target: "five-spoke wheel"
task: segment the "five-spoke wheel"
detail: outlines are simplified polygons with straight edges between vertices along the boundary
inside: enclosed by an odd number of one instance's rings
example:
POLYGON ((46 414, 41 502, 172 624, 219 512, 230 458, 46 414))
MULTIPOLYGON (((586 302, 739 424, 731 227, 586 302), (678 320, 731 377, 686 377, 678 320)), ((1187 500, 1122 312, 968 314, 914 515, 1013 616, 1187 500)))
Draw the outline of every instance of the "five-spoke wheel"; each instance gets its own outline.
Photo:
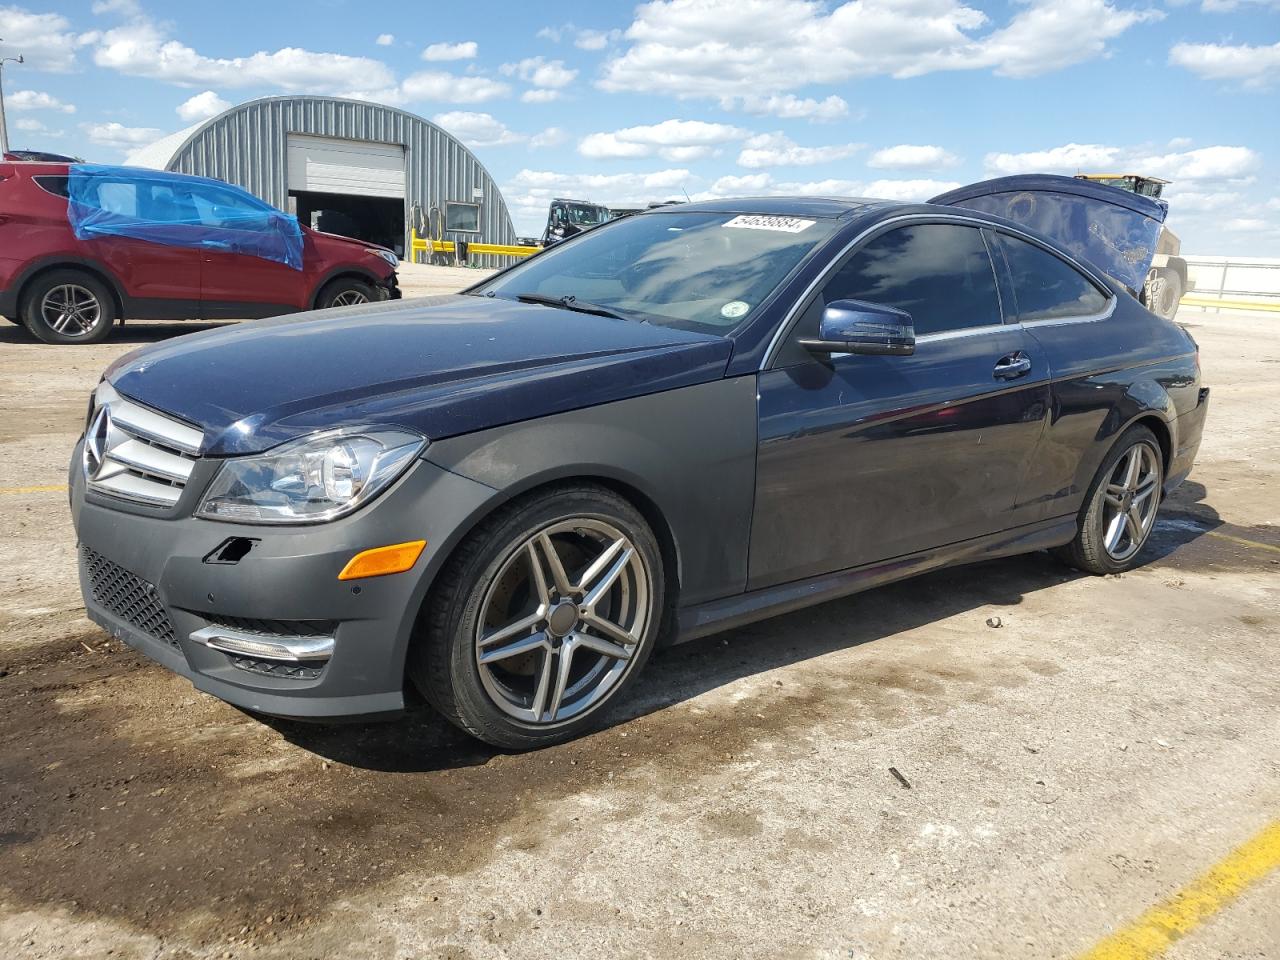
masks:
POLYGON ((457 551, 435 587, 410 670, 428 700, 458 725, 494 745, 519 748, 540 746, 582 733, 602 706, 615 698, 640 668, 652 647, 661 617, 664 592, 660 551, 651 529, 632 505, 612 491, 589 485, 575 485, 537 493, 484 522, 457 551))
POLYGON ((1102 463, 1088 492, 1080 515, 1078 532, 1074 540, 1056 552, 1070 564, 1088 572, 1101 574, 1122 572, 1135 566, 1140 552, 1154 527, 1163 488, 1163 458, 1158 442, 1149 429, 1139 425, 1125 432, 1102 463))

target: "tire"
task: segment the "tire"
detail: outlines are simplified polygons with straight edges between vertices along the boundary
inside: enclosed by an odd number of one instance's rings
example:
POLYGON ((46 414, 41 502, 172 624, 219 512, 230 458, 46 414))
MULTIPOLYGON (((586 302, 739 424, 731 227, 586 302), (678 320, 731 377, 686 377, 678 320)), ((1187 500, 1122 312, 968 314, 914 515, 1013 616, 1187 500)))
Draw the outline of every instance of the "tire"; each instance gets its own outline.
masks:
POLYGON ((551 487, 507 506, 479 525, 460 545, 441 572, 424 607, 409 664, 410 677, 427 700, 448 720, 487 744, 506 749, 530 749, 570 740, 594 726, 610 705, 617 702, 642 669, 655 644, 664 609, 664 576, 659 546, 647 522, 627 500, 609 490, 588 483, 551 487), (562 567, 559 577, 549 559, 547 543, 562 567))
POLYGON ((1166 267, 1157 269, 1157 279, 1152 283, 1153 303, 1151 307, 1153 313, 1167 319, 1173 319, 1177 313, 1183 293, 1183 281, 1181 275, 1173 269, 1166 267))
POLYGON ((53 270, 36 278, 24 293, 21 311, 24 325, 38 339, 49 344, 89 344, 101 342, 107 338, 116 319, 115 299, 108 287, 94 275, 72 268, 53 270), (73 307, 69 315, 66 306, 73 307))
POLYGON ((1136 424, 1123 434, 1104 460, 1090 486, 1079 516, 1077 534, 1073 541, 1055 551, 1057 556, 1071 566, 1094 575, 1116 574, 1138 566, 1142 549, 1154 527, 1163 488, 1163 456, 1155 435, 1146 427, 1136 424), (1136 474, 1131 473, 1135 457, 1138 465, 1136 474))
POLYGON ((325 309, 333 307, 350 306, 377 301, 380 299, 372 286, 364 281, 350 277, 341 277, 326 284, 317 298, 316 309, 325 309))

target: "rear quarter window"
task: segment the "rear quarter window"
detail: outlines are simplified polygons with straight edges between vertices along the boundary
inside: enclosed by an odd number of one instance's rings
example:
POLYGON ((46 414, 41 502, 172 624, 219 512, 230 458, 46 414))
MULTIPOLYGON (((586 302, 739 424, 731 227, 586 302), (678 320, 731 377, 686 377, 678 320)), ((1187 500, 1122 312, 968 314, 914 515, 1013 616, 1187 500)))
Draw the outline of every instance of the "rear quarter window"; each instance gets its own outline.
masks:
POLYGON ((1088 277, 1059 257, 1033 244, 1001 233, 999 241, 1008 265, 1014 288, 1019 322, 1095 315, 1105 310, 1108 298, 1088 277))
POLYGON ((68 197, 68 180, 67 176, 47 175, 32 177, 35 183, 46 192, 64 199, 68 197))

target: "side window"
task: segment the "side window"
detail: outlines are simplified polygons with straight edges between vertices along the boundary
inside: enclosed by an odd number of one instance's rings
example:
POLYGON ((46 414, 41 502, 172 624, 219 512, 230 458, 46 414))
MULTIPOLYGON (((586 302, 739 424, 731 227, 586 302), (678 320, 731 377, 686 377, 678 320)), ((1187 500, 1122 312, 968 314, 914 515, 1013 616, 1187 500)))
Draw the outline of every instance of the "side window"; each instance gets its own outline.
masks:
POLYGON ((1097 314, 1105 308, 1107 298, 1092 282, 1067 262, 1033 244, 1001 233, 999 239, 1011 273, 1020 322, 1097 314))
POLYGON ((216 187, 199 184, 192 186, 190 195, 200 221, 204 226, 245 231, 264 232, 270 229, 270 212, 250 203, 244 198, 230 191, 223 190, 216 187))
POLYGON ((847 298, 900 308, 912 314, 916 336, 1001 323, 1002 317, 993 267, 984 241, 978 228, 949 224, 921 224, 893 229, 873 239, 833 276, 821 293, 824 303, 847 298))
POLYGON ((115 181, 105 181, 99 184, 97 192, 97 206, 105 212, 133 218, 138 217, 137 185, 131 182, 115 181))

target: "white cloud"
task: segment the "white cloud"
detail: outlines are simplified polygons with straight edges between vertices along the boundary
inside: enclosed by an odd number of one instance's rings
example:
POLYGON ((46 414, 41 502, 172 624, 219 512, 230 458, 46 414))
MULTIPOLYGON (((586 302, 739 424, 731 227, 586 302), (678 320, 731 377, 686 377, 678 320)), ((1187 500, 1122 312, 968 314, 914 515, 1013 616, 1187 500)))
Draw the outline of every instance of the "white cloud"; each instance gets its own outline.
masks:
POLYGON ((91 7, 92 12, 97 15, 115 13, 129 17, 140 16, 142 12, 138 0, 96 0, 91 7))
POLYGON ((48 129, 41 121, 31 118, 22 117, 16 120, 14 124, 15 129, 28 132, 43 132, 48 129))
POLYGON ((1152 153, 1149 148, 1070 143, 1046 150, 1017 153, 991 153, 985 157, 987 169, 1000 174, 1015 174, 1040 172, 1069 174, 1119 169, 1172 180, 1237 180, 1251 176, 1261 164, 1261 157, 1248 147, 1219 145, 1184 151, 1152 153))
POLYGON ((231 108, 232 104, 210 89, 189 98, 176 108, 176 112, 182 120, 190 123, 211 118, 231 108))
POLYGON ((797 97, 791 94, 774 95, 766 97, 751 95, 740 98, 729 97, 723 99, 722 106, 726 109, 734 109, 738 104, 745 113, 761 116, 770 116, 786 119, 806 119, 814 121, 832 121, 848 117, 849 109, 847 102, 839 96, 831 95, 822 100, 797 97))
POLYGON ((1280 78, 1280 42, 1267 46, 1178 43, 1170 50, 1169 63, 1187 69, 1205 79, 1241 82, 1246 87, 1257 88, 1264 87, 1280 78))
POLYGON ((1176 184, 1166 187, 1162 197, 1170 202, 1171 210, 1176 210, 1178 214, 1191 213, 1205 213, 1219 211, 1243 202, 1243 194, 1227 191, 1212 191, 1204 192, 1192 190, 1180 190, 1176 184))
POLYGON ((55 13, 33 13, 19 6, 0 6, 0 28, 3 32, 5 56, 23 55, 26 69, 48 72, 68 72, 75 66, 76 49, 92 38, 92 34, 78 35, 71 30, 71 23, 66 17, 55 13))
POLYGON ((960 164, 960 158, 953 153, 939 146, 902 144, 875 151, 866 163, 869 167, 882 169, 927 170, 954 166, 960 164))
POLYGON ((569 136, 563 128, 552 126, 539 133, 532 136, 529 141, 530 147, 536 149, 557 146, 565 142, 569 136))
POLYGON ((1258 218, 1245 218, 1229 218, 1224 225, 1226 230, 1233 232, 1245 232, 1252 233, 1272 230, 1275 225, 1272 221, 1258 218))
POLYGON ((1201 11, 1209 13, 1220 13, 1231 12, 1244 6, 1275 7, 1280 8, 1280 0, 1202 0, 1201 11))
POLYGON ((1269 199, 1266 205, 1268 209, 1280 211, 1280 196, 1269 199))
POLYGON ((602 49, 621 38, 623 32, 617 28, 605 31, 601 30, 584 29, 578 31, 573 44, 580 49, 593 51, 602 49))
POLYGON ((1161 18, 1159 11, 1123 9, 1105 0, 1025 0, 1007 23, 980 35, 979 30, 992 27, 986 13, 959 0, 850 0, 833 8, 808 0, 655 0, 640 5, 625 35, 629 46, 606 63, 600 86, 609 91, 656 92, 683 98, 768 96, 809 86, 879 75, 910 77, 937 71, 988 69, 1009 76, 1030 76, 1105 55, 1107 42, 1140 22, 1161 18))
POLYGON ((527 103, 544 103, 559 100, 562 96, 562 91, 548 88, 532 88, 523 92, 520 97, 521 101, 527 103))
POLYGON ((29 90, 19 90, 5 97, 5 107, 18 111, 41 110, 52 110, 70 114, 76 112, 76 106, 66 103, 44 92, 29 90))
POLYGON ((579 142, 578 153, 592 159, 643 157, 657 154, 669 160, 684 162, 712 155, 718 145, 747 136, 750 131, 724 124, 675 119, 670 119, 657 124, 630 127, 611 132, 591 133, 579 142))
POLYGON ((141 19, 103 33, 94 52, 94 61, 100 66, 128 74, 184 85, 216 84, 224 87, 264 86, 292 92, 329 93, 350 89, 368 89, 393 86, 395 78, 385 64, 373 59, 287 47, 272 52, 260 51, 245 57, 211 58, 178 41, 168 38, 152 21, 141 19))
POLYGON ((113 121, 106 123, 85 123, 80 126, 91 142, 98 144, 123 150, 129 148, 148 144, 156 140, 162 135, 162 131, 152 128, 124 126, 118 122, 113 121))
POLYGON ((576 27, 572 22, 557 26, 542 27, 535 35, 539 38, 549 40, 554 43, 558 43, 567 36, 572 36, 574 45, 580 49, 594 51, 603 49, 623 37, 623 31, 619 29, 600 30, 576 27))
POLYGON ((813 147, 801 146, 781 132, 775 132, 756 135, 747 140, 737 160, 739 165, 749 168, 776 166, 812 165, 845 158, 862 148, 862 144, 850 143, 813 147))
POLYGON ((527 135, 514 132, 488 113, 453 111, 435 115, 431 120, 467 145, 473 147, 484 147, 503 146, 528 140, 527 135))
POLYGON ((375 43, 380 46, 390 46, 394 44, 395 40, 394 34, 388 33, 382 33, 377 36, 375 43))
POLYGON ((428 61, 450 61, 476 58, 478 51, 478 44, 474 40, 455 43, 444 42, 431 44, 424 49, 421 55, 422 59, 428 61))
POLYGON ((409 101, 432 101, 450 103, 479 103, 507 96, 510 92, 510 85, 481 76, 461 76, 445 72, 423 71, 412 75, 405 79, 400 88, 403 98, 409 101))
POLYGON ((558 89, 564 88, 576 78, 578 71, 565 66, 562 60, 548 60, 540 55, 523 59, 517 62, 504 64, 499 68, 502 75, 513 76, 536 87, 558 89))
POLYGON ((775 181, 768 172, 750 175, 721 177, 705 190, 693 195, 694 200, 750 195, 788 195, 862 197, 906 201, 922 201, 960 186, 957 182, 926 179, 903 180, 883 179, 867 182, 858 180, 834 178, 812 181, 775 181))

